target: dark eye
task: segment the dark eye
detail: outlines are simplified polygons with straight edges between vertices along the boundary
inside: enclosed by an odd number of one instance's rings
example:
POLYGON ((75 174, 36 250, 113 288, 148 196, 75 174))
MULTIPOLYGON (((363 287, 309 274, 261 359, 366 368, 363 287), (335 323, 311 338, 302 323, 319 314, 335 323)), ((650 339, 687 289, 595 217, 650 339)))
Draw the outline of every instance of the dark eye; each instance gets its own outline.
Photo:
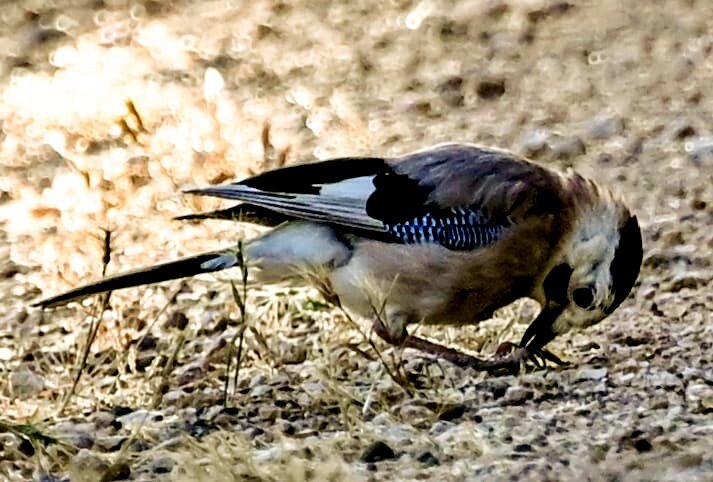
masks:
POLYGON ((585 309, 590 307, 594 299, 594 293, 592 287, 581 287, 575 289, 572 294, 572 297, 575 303, 580 307, 585 309))

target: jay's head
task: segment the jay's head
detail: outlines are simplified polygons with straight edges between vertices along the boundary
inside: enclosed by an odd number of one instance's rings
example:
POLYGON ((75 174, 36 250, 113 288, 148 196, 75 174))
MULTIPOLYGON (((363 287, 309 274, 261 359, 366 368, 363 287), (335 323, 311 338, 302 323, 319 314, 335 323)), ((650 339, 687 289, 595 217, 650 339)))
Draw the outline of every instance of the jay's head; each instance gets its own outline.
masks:
POLYGON ((540 347, 556 336, 575 328, 584 328, 600 322, 610 314, 627 298, 639 274, 643 255, 641 231, 637 219, 621 203, 613 202, 606 209, 579 213, 571 234, 564 244, 561 254, 545 277, 542 286, 544 302, 542 312, 526 333, 522 345, 540 347))
POLYGON ((641 231, 636 217, 619 203, 612 203, 606 212, 585 213, 578 221, 569 244, 564 251, 562 262, 554 267, 545 280, 544 290, 548 303, 556 303, 563 307, 562 313, 553 324, 554 333, 561 333, 573 328, 582 328, 593 325, 608 316, 627 298, 639 274, 643 255, 641 231))

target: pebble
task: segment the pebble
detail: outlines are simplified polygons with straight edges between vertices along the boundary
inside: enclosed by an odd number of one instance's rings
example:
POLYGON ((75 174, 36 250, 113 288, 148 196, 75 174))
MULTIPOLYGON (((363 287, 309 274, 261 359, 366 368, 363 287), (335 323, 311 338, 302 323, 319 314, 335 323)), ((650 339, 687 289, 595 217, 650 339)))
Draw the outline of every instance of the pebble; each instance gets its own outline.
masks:
POLYGON ((362 453, 360 458, 361 462, 368 463, 372 463, 397 458, 392 448, 383 441, 375 441, 366 448, 362 453))
POLYGON ((118 416, 116 420, 122 424, 126 429, 132 430, 149 422, 162 420, 164 416, 161 411, 153 411, 144 409, 140 409, 121 416, 118 416))
POLYGON ((416 456, 416 460, 427 466, 436 466, 440 464, 439 459, 430 451, 423 451, 416 456))
POLYGON ((62 441, 70 444, 78 448, 85 449, 91 448, 94 444, 96 436, 96 429, 94 423, 88 422, 83 422, 77 423, 70 421, 63 421, 53 426, 52 431, 55 436, 62 441))
POLYGON ((458 404, 453 404, 445 408, 439 415, 439 420, 450 421, 456 420, 460 418, 464 415, 466 408, 464 404, 456 403, 458 404))
POLYGON ((95 442, 95 446, 100 449, 106 452, 112 452, 116 451, 120 449, 122 445, 128 438, 127 436, 119 435, 113 435, 111 436, 98 437, 95 442))
POLYGON ((426 407, 418 403, 407 403, 398 408, 398 412, 401 417, 407 420, 412 421, 423 420, 429 418, 434 414, 426 407))
POLYGON ((600 380, 608 375, 608 369, 603 367, 599 368, 584 367, 579 369, 576 376, 576 380, 600 380))
POLYGON ((713 154, 713 136, 693 136, 684 142, 684 149, 690 156, 709 156, 713 154))
POLYGON ((418 435, 418 431, 409 424, 395 424, 384 429, 381 433, 383 437, 393 443, 409 445, 418 435))
POLYGON ((464 96, 462 91, 463 83, 463 78, 459 76, 451 76, 439 85, 436 89, 441 99, 448 105, 452 107, 458 107, 463 105, 464 101, 464 96))
POLYGON ((34 371, 27 367, 21 367, 11 372, 10 377, 10 383, 13 395, 20 398, 26 398, 35 395, 45 389, 45 379, 34 371))
POLYGON ((704 411, 713 407, 713 387, 706 384, 691 384, 686 387, 685 396, 686 401, 690 410, 697 412, 704 411))
POLYGON ((681 381, 676 374, 664 371, 655 371, 655 372, 648 374, 648 385, 650 386, 668 388, 678 387, 682 385, 681 381))
POLYGON ((0 347, 0 361, 8 361, 12 359, 15 355, 15 350, 5 347, 0 347))
POLYGON ((548 147, 547 143, 549 135, 546 131, 539 129, 526 131, 522 136, 518 142, 519 148, 527 156, 532 156, 542 152, 548 147))
POLYGON ((479 98, 490 100, 501 97, 506 92, 506 84, 504 79, 498 78, 492 78, 490 79, 483 79, 477 83, 476 92, 479 98))
POLYGON ((112 425, 116 418, 114 414, 108 411, 99 411, 92 414, 91 420, 94 424, 96 429, 103 429, 108 427, 112 425))
POLYGON ((674 293, 686 289, 697 289, 698 287, 706 285, 711 277, 702 272, 688 272, 677 274, 669 284, 667 290, 674 293))
POLYGON ((518 385, 514 385, 507 388, 503 400, 508 404, 515 405, 520 404, 527 400, 534 398, 534 392, 532 389, 518 385))
POLYGON ((549 144, 552 151, 552 154, 555 159, 569 159, 586 153, 586 148, 584 142, 577 136, 568 136, 564 137, 554 137, 549 140, 549 144))
POLYGON ((103 480, 104 475, 111 465, 101 457, 95 453, 83 448, 72 457, 69 466, 69 472, 72 481, 96 481, 103 480))
POLYGON ((625 126, 622 118, 618 116, 600 115, 591 121, 591 123, 587 129, 587 134, 589 138, 600 140, 605 140, 620 134, 624 131, 625 126))

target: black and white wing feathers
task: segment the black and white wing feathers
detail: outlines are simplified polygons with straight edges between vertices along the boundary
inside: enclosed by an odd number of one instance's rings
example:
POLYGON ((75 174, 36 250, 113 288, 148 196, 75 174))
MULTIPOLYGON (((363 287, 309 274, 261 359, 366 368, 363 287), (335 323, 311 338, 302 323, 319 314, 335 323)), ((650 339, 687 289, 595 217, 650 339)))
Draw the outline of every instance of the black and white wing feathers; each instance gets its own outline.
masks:
POLYGON ((498 240, 513 223, 537 210, 558 208, 556 193, 551 190, 553 173, 541 167, 499 151, 489 150, 470 145, 445 145, 393 159, 371 158, 351 158, 337 159, 279 169, 235 183, 188 191, 189 193, 232 199, 273 211, 288 218, 304 219, 339 226, 345 230, 376 239, 405 243, 436 243, 453 250, 467 250, 489 245, 498 240))

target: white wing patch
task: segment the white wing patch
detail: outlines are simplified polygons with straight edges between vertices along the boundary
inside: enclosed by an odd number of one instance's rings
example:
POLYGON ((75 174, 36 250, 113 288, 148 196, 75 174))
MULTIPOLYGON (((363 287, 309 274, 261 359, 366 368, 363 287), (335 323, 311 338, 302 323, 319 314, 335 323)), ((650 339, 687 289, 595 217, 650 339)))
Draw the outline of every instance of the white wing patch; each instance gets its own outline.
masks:
POLYGON ((375 176, 363 176, 344 180, 336 183, 323 184, 315 186, 320 187, 320 195, 335 198, 344 198, 356 200, 361 200, 365 206, 367 200, 375 190, 373 181, 375 176))

